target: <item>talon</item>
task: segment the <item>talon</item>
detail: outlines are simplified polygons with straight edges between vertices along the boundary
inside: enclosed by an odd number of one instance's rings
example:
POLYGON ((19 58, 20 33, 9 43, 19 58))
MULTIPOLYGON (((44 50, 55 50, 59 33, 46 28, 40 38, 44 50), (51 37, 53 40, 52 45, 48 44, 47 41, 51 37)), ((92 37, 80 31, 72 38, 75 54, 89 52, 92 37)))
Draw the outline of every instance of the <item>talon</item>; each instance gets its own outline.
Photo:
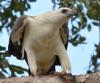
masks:
POLYGON ((62 79, 67 83, 68 82, 68 78, 73 75, 71 73, 61 72, 55 72, 54 75, 58 76, 62 79))
POLYGON ((55 72, 54 75, 59 75, 61 76, 68 75, 64 72, 55 72))
POLYGON ((37 73, 32 71, 31 74, 31 76, 36 76, 37 74, 37 73))
POLYGON ((31 76, 37 76, 35 74, 31 72, 31 76))

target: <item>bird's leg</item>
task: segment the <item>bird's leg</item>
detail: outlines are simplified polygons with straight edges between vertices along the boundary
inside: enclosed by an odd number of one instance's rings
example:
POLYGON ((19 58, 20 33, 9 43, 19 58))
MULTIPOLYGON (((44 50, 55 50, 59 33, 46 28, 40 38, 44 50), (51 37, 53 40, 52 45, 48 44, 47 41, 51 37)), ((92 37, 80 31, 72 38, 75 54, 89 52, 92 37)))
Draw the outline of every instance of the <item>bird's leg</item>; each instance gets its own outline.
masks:
POLYGON ((68 82, 68 79, 71 75, 71 67, 67 53, 65 49, 64 47, 64 49, 60 49, 59 52, 59 56, 58 54, 59 57, 62 69, 62 72, 57 72, 53 74, 56 75, 60 77, 62 79, 66 81, 66 83, 68 82))
POLYGON ((37 76, 37 67, 35 55, 34 51, 32 49, 26 48, 25 50, 27 54, 27 58, 30 71, 31 71, 31 75, 35 76, 36 74, 37 76))
POLYGON ((62 70, 62 74, 66 73, 67 71, 67 74, 71 73, 71 67, 70 62, 68 56, 66 52, 66 50, 61 50, 63 51, 60 51, 59 59, 60 59, 62 70))
POLYGON ((58 53, 58 57, 59 57, 62 69, 61 75, 63 75, 71 73, 71 67, 70 62, 68 56, 68 55, 64 46, 60 47, 59 46, 58 53))

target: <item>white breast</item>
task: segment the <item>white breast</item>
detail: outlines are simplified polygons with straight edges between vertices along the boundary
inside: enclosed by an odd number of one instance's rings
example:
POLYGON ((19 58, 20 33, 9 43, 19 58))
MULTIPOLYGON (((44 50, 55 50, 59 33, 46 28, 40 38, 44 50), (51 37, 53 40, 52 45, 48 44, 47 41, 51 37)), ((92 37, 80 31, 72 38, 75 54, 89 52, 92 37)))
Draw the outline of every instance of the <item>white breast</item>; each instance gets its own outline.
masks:
POLYGON ((29 22, 28 27, 30 27, 28 32, 26 36, 26 40, 25 40, 27 44, 24 45, 27 45, 32 48, 35 54, 36 60, 38 65, 39 65, 44 68, 50 68, 54 61, 55 52, 56 46, 57 48, 57 43, 59 40, 59 29, 55 29, 55 26, 49 25, 50 24, 45 24, 41 25, 43 24, 38 22, 32 22, 34 21, 33 19, 29 19, 29 22), (50 65, 47 65, 48 64, 50 65))

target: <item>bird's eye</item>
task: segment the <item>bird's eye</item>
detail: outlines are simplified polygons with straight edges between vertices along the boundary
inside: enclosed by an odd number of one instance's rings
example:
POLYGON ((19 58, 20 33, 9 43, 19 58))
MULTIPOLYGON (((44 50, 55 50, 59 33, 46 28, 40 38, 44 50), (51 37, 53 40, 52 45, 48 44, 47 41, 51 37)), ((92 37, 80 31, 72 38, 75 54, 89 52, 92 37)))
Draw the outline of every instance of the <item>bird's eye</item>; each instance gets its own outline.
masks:
POLYGON ((61 9, 63 10, 60 12, 65 13, 68 11, 66 9, 61 9))

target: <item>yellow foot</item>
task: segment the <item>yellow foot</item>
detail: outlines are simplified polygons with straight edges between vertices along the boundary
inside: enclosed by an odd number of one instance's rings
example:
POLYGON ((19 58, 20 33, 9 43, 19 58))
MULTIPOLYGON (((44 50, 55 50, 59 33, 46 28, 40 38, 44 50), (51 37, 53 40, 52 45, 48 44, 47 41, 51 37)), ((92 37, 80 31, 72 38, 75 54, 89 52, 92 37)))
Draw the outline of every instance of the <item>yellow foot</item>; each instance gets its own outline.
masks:
POLYGON ((69 83, 69 81, 68 80, 73 78, 71 76, 73 75, 71 73, 61 72, 55 72, 53 75, 59 76, 63 81, 64 79, 64 83, 69 83))

